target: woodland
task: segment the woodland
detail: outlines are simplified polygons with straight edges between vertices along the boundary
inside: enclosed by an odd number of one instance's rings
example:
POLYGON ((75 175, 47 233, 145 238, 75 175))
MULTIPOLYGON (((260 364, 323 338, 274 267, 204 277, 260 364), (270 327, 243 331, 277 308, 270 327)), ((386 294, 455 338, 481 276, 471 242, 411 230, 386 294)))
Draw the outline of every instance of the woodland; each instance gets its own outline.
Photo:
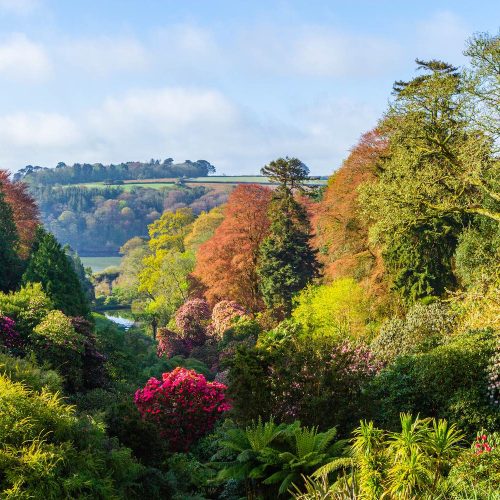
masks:
POLYGON ((260 170, 274 185, 241 184, 225 200, 207 201, 204 189, 126 193, 111 185, 105 196, 89 189, 55 187, 58 172, 76 172, 66 167, 33 172, 14 178, 0 170, 0 498, 5 499, 262 499, 467 499, 500 499, 500 36, 483 33, 468 39, 463 69, 439 60, 416 60, 417 77, 395 82, 387 109, 374 128, 364 133, 325 187, 309 187, 309 169, 300 159, 286 156, 271 161, 260 170), (96 296, 95 279, 85 271, 75 250, 89 249, 101 235, 124 255, 106 296, 96 296), (128 305, 136 323, 126 331, 95 310, 104 302, 128 305), (92 217, 120 232, 118 236, 93 234, 92 217), (114 226, 114 216, 131 221, 126 231, 114 226), (133 220, 148 220, 146 235, 133 220), (29 178, 49 179, 34 188, 29 178))

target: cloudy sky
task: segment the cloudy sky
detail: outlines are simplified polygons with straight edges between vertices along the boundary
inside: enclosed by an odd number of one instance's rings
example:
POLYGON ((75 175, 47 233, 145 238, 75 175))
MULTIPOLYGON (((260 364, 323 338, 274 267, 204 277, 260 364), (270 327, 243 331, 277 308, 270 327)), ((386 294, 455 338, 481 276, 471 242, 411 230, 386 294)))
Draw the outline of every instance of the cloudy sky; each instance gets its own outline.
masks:
POLYGON ((115 162, 172 157, 177 161, 205 159, 216 165, 219 174, 256 173, 262 165, 279 156, 297 156, 308 164, 313 174, 325 176, 337 168, 361 133, 373 127, 387 105, 393 81, 414 76, 414 58, 440 58, 461 66, 465 62, 462 53, 466 38, 476 31, 498 32, 500 16, 500 3, 496 0, 467 1, 301 0, 0 0, 0 167, 14 171, 27 164, 53 166, 58 162, 115 162))

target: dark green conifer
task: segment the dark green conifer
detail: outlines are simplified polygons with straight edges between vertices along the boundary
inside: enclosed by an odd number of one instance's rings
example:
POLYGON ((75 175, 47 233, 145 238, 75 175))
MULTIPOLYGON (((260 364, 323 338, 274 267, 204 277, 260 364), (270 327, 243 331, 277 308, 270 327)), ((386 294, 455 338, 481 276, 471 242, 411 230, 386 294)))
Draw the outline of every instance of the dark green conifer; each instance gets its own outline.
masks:
POLYGON ((0 291, 6 292, 15 288, 20 269, 20 260, 17 254, 17 248, 19 241, 18 235, 13 217, 13 212, 11 206, 6 202, 5 197, 0 184, 0 291))
POLYGON ((315 277, 319 276, 319 264, 316 258, 316 251, 310 247, 311 229, 307 213, 303 205, 294 198, 294 191, 304 191, 304 182, 308 177, 309 172, 306 166, 296 158, 280 158, 261 169, 262 174, 268 176, 272 182, 278 183, 278 188, 274 191, 269 214, 271 222, 269 235, 263 242, 260 249, 260 262, 257 270, 260 281, 260 289, 265 302, 268 307, 274 309, 282 315, 288 315, 291 310, 293 296, 310 282, 315 277))
POLYGON ((69 259, 64 250, 52 234, 45 231, 42 226, 38 226, 37 232, 30 261, 22 279, 23 283, 34 282, 39 282, 46 293, 52 300, 55 307, 70 316, 89 316, 89 305, 81 286, 80 282, 69 259))

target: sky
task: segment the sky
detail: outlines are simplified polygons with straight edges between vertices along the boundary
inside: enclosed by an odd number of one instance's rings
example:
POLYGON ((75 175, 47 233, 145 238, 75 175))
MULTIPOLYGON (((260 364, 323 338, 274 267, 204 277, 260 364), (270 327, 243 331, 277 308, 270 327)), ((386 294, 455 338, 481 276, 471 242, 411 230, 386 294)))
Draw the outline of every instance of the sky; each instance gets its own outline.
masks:
POLYGON ((105 163, 173 157, 175 161, 206 159, 216 166, 218 174, 254 174, 269 161, 284 156, 296 156, 309 166, 312 175, 328 175, 337 169, 362 133, 373 128, 388 106, 393 82, 415 76, 415 59, 439 58, 459 66, 467 63, 462 53, 467 38, 476 32, 498 33, 500 17, 500 3, 496 0, 471 1, 301 0, 0 0, 0 168, 16 171, 26 165, 55 166, 58 162, 105 163))

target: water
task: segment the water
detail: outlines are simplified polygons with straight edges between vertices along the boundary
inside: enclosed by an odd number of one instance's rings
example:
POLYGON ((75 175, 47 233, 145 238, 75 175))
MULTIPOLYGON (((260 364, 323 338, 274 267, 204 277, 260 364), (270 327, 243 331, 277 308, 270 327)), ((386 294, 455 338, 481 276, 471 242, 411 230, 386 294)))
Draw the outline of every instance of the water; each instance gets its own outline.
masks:
POLYGON ((122 257, 118 256, 110 256, 106 257, 80 257, 84 267, 91 267, 94 274, 100 272, 109 267, 117 267, 121 264, 122 257))
POLYGON ((106 318, 113 322, 119 326, 127 330, 132 326, 134 325, 134 320, 129 319, 123 317, 119 315, 119 312, 105 312, 104 314, 106 318))

